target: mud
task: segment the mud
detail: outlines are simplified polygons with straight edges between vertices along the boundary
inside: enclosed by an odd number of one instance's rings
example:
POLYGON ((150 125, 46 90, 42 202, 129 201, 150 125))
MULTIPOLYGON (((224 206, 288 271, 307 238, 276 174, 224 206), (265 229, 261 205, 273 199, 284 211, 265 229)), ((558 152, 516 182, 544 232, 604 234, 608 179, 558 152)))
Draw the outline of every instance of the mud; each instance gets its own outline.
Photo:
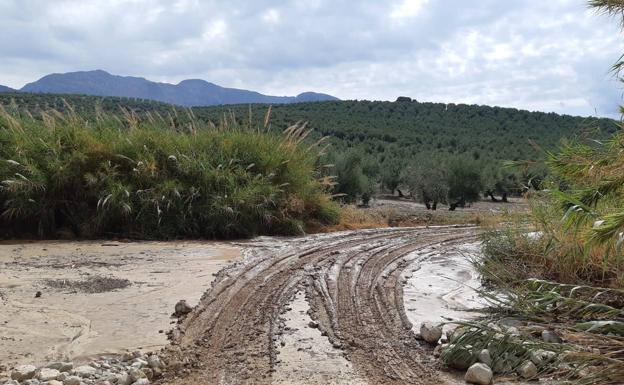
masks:
POLYGON ((209 286, 215 274, 230 263, 240 258, 240 248, 231 245, 208 242, 108 242, 53 242, 5 243, 0 245, 0 369, 23 363, 43 364, 47 362, 62 359, 80 362, 99 355, 120 353, 127 350, 157 350, 167 343, 165 332, 172 327, 170 316, 177 301, 185 298, 193 307, 209 286))
POLYGON ((467 267, 456 264, 462 260, 460 249, 475 241, 475 229, 470 227, 433 227, 424 228, 383 229, 318 235, 289 240, 269 241, 257 240, 243 263, 221 271, 210 289, 202 298, 198 306, 175 331, 167 354, 172 367, 165 382, 171 384, 235 384, 306 383, 430 384, 457 383, 453 377, 440 372, 431 355, 432 348, 417 339, 414 323, 427 317, 442 318, 462 307, 469 308, 463 300, 474 277, 467 267), (443 280, 451 282, 439 292, 431 287, 430 303, 425 303, 417 281, 437 283, 443 280), (444 270, 453 280, 434 276, 438 268, 444 270), (427 270, 430 263, 439 267, 427 270), (419 271, 426 275, 418 278, 419 271))

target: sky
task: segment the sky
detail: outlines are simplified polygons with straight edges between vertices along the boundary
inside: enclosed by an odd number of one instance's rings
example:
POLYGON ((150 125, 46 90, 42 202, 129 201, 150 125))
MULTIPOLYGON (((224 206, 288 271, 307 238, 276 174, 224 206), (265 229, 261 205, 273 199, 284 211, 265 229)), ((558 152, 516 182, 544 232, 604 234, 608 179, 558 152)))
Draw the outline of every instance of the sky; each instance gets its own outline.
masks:
POLYGON ((114 74, 140 76, 151 80, 175 83, 187 78, 200 78, 223 86, 249 89, 272 95, 294 95, 306 91, 326 92, 342 99, 394 100, 399 96, 409 96, 420 101, 493 105, 587 116, 615 116, 623 94, 622 86, 609 70, 624 50, 622 35, 617 21, 588 9, 585 0, 179 0, 0 0, 0 84, 18 88, 47 74, 84 70, 102 69, 114 74))

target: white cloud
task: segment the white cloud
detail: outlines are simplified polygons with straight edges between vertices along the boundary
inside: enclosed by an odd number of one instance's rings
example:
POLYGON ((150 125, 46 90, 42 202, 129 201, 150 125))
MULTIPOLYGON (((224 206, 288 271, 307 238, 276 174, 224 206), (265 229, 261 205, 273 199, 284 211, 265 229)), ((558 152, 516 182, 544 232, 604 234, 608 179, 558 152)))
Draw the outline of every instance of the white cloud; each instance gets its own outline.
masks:
POLYGON ((398 19, 409 18, 417 16, 421 11, 423 7, 429 0, 400 0, 400 2, 394 5, 391 11, 390 16, 392 18, 398 19))
POLYGON ((144 76, 154 80, 175 82, 188 78, 202 78, 224 86, 234 86, 277 95, 294 94, 308 90, 330 93, 342 98, 394 100, 398 95, 408 95, 424 101, 479 103, 589 115, 614 113, 621 91, 608 70, 624 49, 616 21, 587 10, 583 2, 555 0, 545 2, 485 0, 476 2, 461 0, 397 0, 390 2, 374 0, 285 0, 247 0, 103 0, 79 1, 1 0, 0 6, 0 84, 18 87, 48 73, 101 68, 117 74, 144 76))

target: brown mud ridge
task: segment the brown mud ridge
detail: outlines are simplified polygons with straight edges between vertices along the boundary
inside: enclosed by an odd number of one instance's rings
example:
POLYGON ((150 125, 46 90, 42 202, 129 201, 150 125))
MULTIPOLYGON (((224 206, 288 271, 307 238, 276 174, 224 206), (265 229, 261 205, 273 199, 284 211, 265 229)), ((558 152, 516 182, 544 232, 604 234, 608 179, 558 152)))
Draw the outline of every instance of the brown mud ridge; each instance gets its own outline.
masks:
POLYGON ((304 291, 313 321, 311 327, 318 328, 334 347, 341 349, 357 375, 370 384, 438 384, 451 382, 441 375, 430 358, 431 349, 418 340, 406 315, 403 298, 404 271, 417 268, 429 259, 475 240, 475 229, 471 227, 433 227, 427 228, 382 229, 318 235, 290 241, 282 248, 255 247, 245 261, 221 271, 211 288, 202 298, 196 309, 171 333, 172 345, 167 350, 169 369, 163 384, 270 384, 273 380, 279 353, 278 337, 284 333, 285 322, 283 317, 298 292, 304 291))

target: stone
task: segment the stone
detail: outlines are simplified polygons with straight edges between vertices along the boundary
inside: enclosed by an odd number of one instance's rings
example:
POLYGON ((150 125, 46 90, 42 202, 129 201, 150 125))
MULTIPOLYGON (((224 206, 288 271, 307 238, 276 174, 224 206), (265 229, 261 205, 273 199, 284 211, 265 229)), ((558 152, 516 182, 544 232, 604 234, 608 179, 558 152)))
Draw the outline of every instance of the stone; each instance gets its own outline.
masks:
POLYGON ((34 365, 20 365, 15 367, 11 374, 11 379, 15 380, 19 382, 24 381, 30 379, 34 377, 37 369, 34 365))
POLYGON ((478 355, 478 361, 490 367, 492 366, 492 361, 490 353, 488 349, 483 349, 478 355))
POLYGON ((443 350, 447 347, 448 347, 448 344, 440 344, 435 347, 433 351, 433 355, 435 358, 439 358, 441 355, 443 350))
POLYGON ((97 371, 97 369, 91 366, 87 365, 83 365, 78 367, 74 369, 74 372, 78 377, 87 378, 91 377, 96 375, 97 371))
POLYGON ((529 360, 525 360, 518 368, 517 371, 519 375, 523 378, 528 379, 534 379, 537 375, 538 371, 537 368, 533 362, 529 360))
POLYGON ((191 312, 194 309, 189 305, 187 304, 186 300, 181 300, 176 303, 174 310, 174 314, 176 317, 180 317, 185 315, 191 312))
POLYGON ((43 368, 38 371, 38 372, 36 376, 41 381, 45 381, 56 380, 59 376, 61 374, 59 370, 55 369, 47 368, 43 368))
POLYGON ((123 372, 118 374, 117 375, 117 382, 116 380, 117 385, 131 385, 133 381, 132 380, 127 372, 123 372))
POLYGON ((73 368, 73 363, 71 362, 55 362, 46 366, 47 368, 59 370, 57 371, 61 372, 68 372, 72 370, 73 368))
POLYGON ((56 380, 52 380, 47 382, 47 385, 63 385, 63 382, 56 380))
POLYGON ((35 379, 29 379, 22 382, 23 385, 39 385, 42 383, 39 380, 35 379))
POLYGON ((151 355, 147 358, 147 362, 150 368, 155 369, 155 368, 162 369, 164 366, 162 361, 159 356, 155 355, 151 355))
POLYGON ((469 367, 465 375, 465 380, 467 383, 479 385, 490 385, 493 379, 493 375, 492 371, 489 366, 482 363, 476 363, 469 367))
POLYGON ((431 344, 437 344, 438 340, 442 337, 442 328, 433 324, 428 322, 425 322, 421 324, 420 330, 420 334, 423 340, 431 344))
POLYGON ((541 333, 543 341, 549 343, 561 343, 562 339, 553 331, 549 330, 545 330, 541 333))
POLYGON ((533 363, 537 366, 542 366, 546 364, 555 360, 557 356, 556 352, 540 349, 530 352, 530 358, 533 363))
POLYGON ((319 324, 317 322, 313 321, 309 321, 308 323, 308 327, 313 328, 315 329, 319 327, 319 324))
POLYGON ((68 376, 63 382, 64 385, 82 385, 82 380, 80 377, 76 376, 68 376))
POLYGON ((145 378, 147 378, 146 377, 145 373, 141 370, 139 369, 133 368, 131 369, 130 369, 128 373, 133 383, 140 379, 145 378))
POLYGON ((132 383, 132 385, 147 385, 151 382, 146 378, 142 378, 132 383))
POLYGON ((6 382, 4 382, 4 385, 20 385, 18 381, 14 380, 10 380, 6 382))
POLYGON ((151 368, 148 367, 143 369, 142 370, 148 380, 152 380, 154 378, 153 371, 151 368))

